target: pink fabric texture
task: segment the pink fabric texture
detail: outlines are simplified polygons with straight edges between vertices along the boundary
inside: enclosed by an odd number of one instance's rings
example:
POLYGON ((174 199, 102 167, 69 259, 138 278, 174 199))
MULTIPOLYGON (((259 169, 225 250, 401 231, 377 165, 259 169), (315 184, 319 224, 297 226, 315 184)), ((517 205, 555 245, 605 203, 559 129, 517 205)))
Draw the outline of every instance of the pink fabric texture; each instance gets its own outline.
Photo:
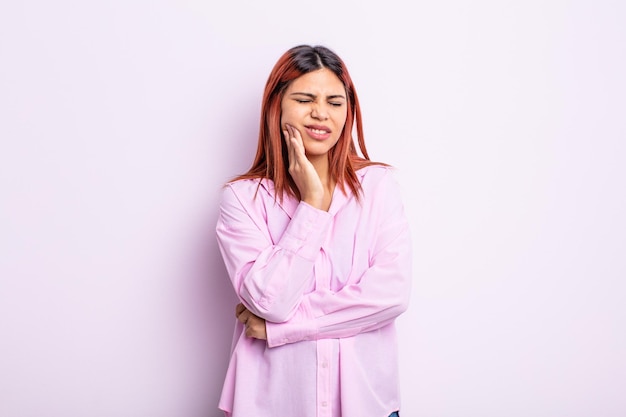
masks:
POLYGON ((236 321, 231 356, 219 404, 227 415, 235 417, 266 417, 287 416, 310 417, 385 417, 400 407, 395 319, 408 308, 412 272, 411 237, 399 187, 390 167, 370 166, 357 171, 363 190, 361 201, 336 189, 328 213, 288 197, 281 203, 275 198, 272 181, 242 180, 228 184, 223 191, 216 231, 218 243, 232 284, 241 301, 255 314, 266 319, 267 341, 245 337, 243 325, 236 321))

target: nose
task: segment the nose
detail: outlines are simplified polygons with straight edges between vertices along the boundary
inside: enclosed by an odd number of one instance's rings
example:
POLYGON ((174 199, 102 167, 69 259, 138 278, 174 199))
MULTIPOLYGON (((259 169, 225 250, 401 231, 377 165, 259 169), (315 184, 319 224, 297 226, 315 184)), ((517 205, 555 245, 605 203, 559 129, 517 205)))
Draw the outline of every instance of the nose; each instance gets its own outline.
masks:
POLYGON ((311 111, 311 117, 317 120, 324 120, 328 119, 328 115, 326 109, 322 106, 324 105, 314 105, 311 111))

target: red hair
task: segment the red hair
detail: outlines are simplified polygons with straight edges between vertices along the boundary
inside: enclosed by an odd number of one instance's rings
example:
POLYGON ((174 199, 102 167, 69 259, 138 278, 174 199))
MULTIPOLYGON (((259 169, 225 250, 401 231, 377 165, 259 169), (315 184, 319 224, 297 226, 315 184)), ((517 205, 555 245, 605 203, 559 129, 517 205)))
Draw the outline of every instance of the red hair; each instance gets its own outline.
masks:
POLYGON ((354 85, 343 60, 328 48, 321 46, 300 45, 289 49, 279 58, 271 72, 266 83, 262 103, 260 126, 257 151, 251 167, 247 172, 234 178, 232 181, 243 179, 266 178, 273 181, 277 198, 282 201, 285 193, 300 199, 299 191, 288 171, 289 163, 287 149, 280 124, 281 116, 281 102, 285 91, 291 82, 306 73, 324 68, 331 70, 343 84, 347 95, 347 117, 343 130, 337 143, 329 152, 329 166, 331 178, 335 180, 345 195, 347 186, 359 200, 361 188, 356 172, 360 168, 375 164, 388 166, 387 164, 370 161, 364 141, 360 106, 354 85), (352 133, 355 128, 361 156, 357 152, 352 133))

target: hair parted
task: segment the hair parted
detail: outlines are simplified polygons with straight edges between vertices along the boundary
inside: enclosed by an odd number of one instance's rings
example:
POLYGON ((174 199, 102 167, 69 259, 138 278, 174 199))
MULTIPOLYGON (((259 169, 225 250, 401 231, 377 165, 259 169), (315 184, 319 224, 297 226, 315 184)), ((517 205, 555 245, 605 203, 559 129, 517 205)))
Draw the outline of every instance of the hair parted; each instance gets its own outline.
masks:
POLYGON ((251 167, 247 172, 231 180, 262 178, 272 179, 277 198, 282 201, 285 193, 300 198, 299 190, 288 172, 289 161, 287 148, 280 125, 281 115, 281 102, 288 85, 297 78, 307 73, 324 68, 331 70, 343 84, 347 94, 347 117, 343 130, 337 143, 329 152, 330 174, 345 194, 347 186, 358 199, 362 190, 356 172, 360 168, 373 164, 388 165, 383 163, 370 161, 364 141, 360 106, 353 82, 343 61, 338 55, 328 48, 323 46, 298 45, 287 50, 276 62, 266 82, 262 103, 257 151, 251 167), (360 156, 357 152, 352 132, 355 127, 360 156))

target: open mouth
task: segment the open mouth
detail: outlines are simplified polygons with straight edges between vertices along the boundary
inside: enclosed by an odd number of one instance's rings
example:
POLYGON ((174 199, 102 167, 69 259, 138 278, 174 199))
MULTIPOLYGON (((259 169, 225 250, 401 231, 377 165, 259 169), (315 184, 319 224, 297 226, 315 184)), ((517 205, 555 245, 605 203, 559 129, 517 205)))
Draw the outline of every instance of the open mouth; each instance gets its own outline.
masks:
POLYGON ((322 140, 326 139, 330 137, 331 131, 329 128, 322 126, 306 126, 306 130, 309 136, 315 139, 322 140))
POLYGON ((330 130, 325 128, 321 128, 307 127, 307 129, 308 129, 313 133, 321 135, 330 133, 330 130))

